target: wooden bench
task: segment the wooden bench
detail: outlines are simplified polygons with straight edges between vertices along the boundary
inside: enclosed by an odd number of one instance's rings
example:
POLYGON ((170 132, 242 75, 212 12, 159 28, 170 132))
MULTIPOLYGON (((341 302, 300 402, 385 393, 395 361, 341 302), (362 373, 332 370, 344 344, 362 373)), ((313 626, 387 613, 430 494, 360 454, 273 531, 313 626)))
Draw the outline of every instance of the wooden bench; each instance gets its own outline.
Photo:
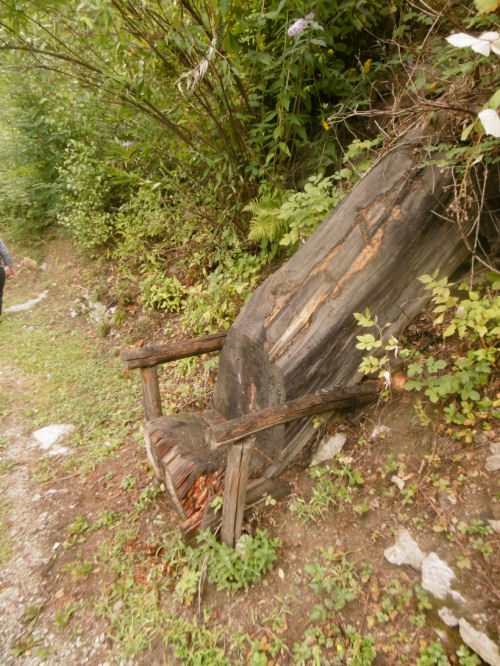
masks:
POLYGON ((221 350, 227 335, 222 332, 210 336, 159 346, 121 352, 126 369, 140 369, 144 410, 146 419, 145 432, 146 450, 157 480, 164 483, 173 506, 182 520, 183 530, 188 534, 199 528, 214 524, 216 518, 207 500, 223 493, 221 536, 225 543, 232 546, 240 536, 245 508, 269 492, 280 498, 288 491, 287 485, 273 480, 291 461, 297 452, 289 448, 278 463, 269 466, 248 484, 255 434, 272 427, 310 416, 328 413, 336 409, 351 408, 374 399, 378 393, 373 383, 361 386, 317 392, 285 403, 247 414, 235 419, 225 420, 214 410, 198 413, 163 416, 157 368, 159 364, 221 350))
POLYGON ((231 546, 240 535, 245 505, 277 487, 279 474, 299 454, 315 432, 314 415, 361 404, 375 397, 375 386, 360 385, 359 364, 364 353, 356 348, 356 336, 361 333, 352 314, 370 308, 384 336, 398 336, 429 301, 430 295, 417 278, 438 268, 443 276, 450 275, 469 255, 462 236, 468 231, 449 222, 444 212, 453 195, 453 173, 437 164, 421 165, 425 147, 439 139, 426 129, 411 131, 377 163, 289 261, 257 287, 228 332, 157 348, 123 352, 126 367, 141 369, 146 421, 146 445, 157 478, 163 481, 187 531, 216 521, 210 513, 210 498, 223 492, 222 539, 231 546), (197 414, 162 416, 156 364, 219 350, 220 354, 213 410, 197 414))

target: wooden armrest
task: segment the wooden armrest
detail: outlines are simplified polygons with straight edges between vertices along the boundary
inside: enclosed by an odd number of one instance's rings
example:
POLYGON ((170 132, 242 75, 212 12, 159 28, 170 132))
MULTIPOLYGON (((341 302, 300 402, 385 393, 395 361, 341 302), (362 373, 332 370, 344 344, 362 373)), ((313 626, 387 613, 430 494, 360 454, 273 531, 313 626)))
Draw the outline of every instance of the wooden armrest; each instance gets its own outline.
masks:
POLYGON ((304 396, 274 407, 267 408, 218 424, 210 423, 210 447, 214 450, 222 446, 236 442, 268 428, 307 416, 311 416, 372 401, 377 397, 378 392, 376 384, 366 384, 361 386, 338 388, 304 396))
POLYGON ((155 366, 159 364, 184 358, 220 350, 223 346, 227 335, 227 331, 222 331, 211 335, 199 338, 176 342, 155 347, 147 347, 135 350, 125 350, 121 352, 121 357, 126 369, 145 368, 155 366))

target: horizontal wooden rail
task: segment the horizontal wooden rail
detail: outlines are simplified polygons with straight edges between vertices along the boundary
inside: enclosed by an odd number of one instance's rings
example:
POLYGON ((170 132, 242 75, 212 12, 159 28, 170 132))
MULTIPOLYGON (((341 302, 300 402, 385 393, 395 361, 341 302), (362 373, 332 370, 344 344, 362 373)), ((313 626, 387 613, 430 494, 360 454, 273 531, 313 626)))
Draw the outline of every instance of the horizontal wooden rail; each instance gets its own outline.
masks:
POLYGON ((185 340, 155 347, 147 347, 135 350, 124 350, 121 354, 122 361, 127 369, 131 369, 152 367, 167 362, 220 350, 223 346, 227 335, 227 331, 222 331, 211 335, 194 339, 185 340))
POLYGON ((277 406, 263 409, 226 422, 210 424, 210 448, 216 449, 222 446, 236 442, 268 428, 307 416, 311 416, 372 401, 377 397, 378 392, 376 384, 366 384, 361 386, 340 388, 307 395, 277 406))

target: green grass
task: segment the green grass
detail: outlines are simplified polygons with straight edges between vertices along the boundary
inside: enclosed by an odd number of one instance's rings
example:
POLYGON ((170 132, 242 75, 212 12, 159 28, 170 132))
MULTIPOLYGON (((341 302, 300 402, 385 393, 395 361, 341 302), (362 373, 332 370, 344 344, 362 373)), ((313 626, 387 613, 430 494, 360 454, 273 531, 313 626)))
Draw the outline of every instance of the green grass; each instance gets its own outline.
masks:
POLYGON ((8 524, 9 510, 9 505, 7 501, 0 499, 0 568, 3 568, 9 560, 11 555, 12 543, 9 534, 8 524))
MULTIPOLYGON (((64 470, 85 474, 99 462, 113 455, 141 417, 141 406, 138 376, 124 374, 119 358, 106 348, 101 340, 91 338, 88 334, 72 327, 73 323, 67 310, 65 314, 67 320, 54 320, 53 305, 46 299, 34 307, 32 311, 7 315, 2 323, 2 336, 0 340, 0 367, 10 368, 15 381, 11 382, 12 391, 2 397, 0 416, 19 408, 19 394, 22 393, 23 417, 30 420, 33 430, 54 423, 72 423, 77 427, 70 441, 76 448, 74 457, 64 462, 64 470)), ((52 479, 55 471, 52 463, 41 460, 41 467, 37 472, 39 480, 47 482, 52 479)), ((22 294, 15 298, 22 301, 22 294)))
POLYGON ((28 325, 20 323, 25 319, 14 316, 7 318, 3 323, 2 338, 3 342, 0 346, 0 365, 14 365, 25 375, 30 377, 30 390, 26 401, 29 406, 38 410, 35 424, 41 426, 51 422, 71 422, 76 424, 84 437, 102 437, 104 429, 120 435, 127 431, 131 418, 139 414, 139 407, 135 388, 136 378, 125 378, 119 359, 101 355, 101 350, 78 332, 67 326, 55 327, 43 316, 28 313, 28 325))

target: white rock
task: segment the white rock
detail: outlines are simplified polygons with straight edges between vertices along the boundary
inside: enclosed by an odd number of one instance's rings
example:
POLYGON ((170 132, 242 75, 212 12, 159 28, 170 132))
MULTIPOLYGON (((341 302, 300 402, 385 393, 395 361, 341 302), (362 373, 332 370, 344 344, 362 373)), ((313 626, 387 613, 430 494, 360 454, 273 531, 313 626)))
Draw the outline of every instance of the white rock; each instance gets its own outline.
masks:
POLYGON ((347 436, 343 433, 338 433, 326 440, 321 441, 312 460, 313 464, 317 464, 331 459, 341 451, 347 440, 347 436))
POLYGON ((486 469, 489 471, 496 471, 500 469, 500 454, 496 454, 491 456, 486 459, 486 469))
POLYGON ((438 610, 438 614, 441 620, 449 627, 455 627, 459 625, 460 619, 456 617, 452 610, 444 605, 438 610))
POLYGON ((391 478, 391 482, 392 482, 398 486, 398 487, 401 491, 404 489, 405 485, 405 481, 398 476, 394 475, 391 478))
POLYGON ((493 455, 499 455, 500 453, 500 442, 494 442, 490 444, 490 450, 493 455))
POLYGON ((379 425, 374 428, 370 436, 370 439, 373 440, 379 438, 386 438, 390 436, 391 430, 389 427, 383 425, 379 425))
POLYGON ((11 306, 5 309, 5 313, 12 312, 16 312, 29 310, 32 306, 38 303, 46 297, 48 292, 47 289, 37 297, 26 302, 22 304, 16 305, 11 306))
POLYGON ((51 447, 55 442, 71 433, 75 430, 75 426, 71 424, 54 424, 42 428, 34 432, 33 431, 33 436, 39 443, 41 448, 45 450, 51 447))
POLYGON ((459 621, 459 629, 462 640, 487 663, 493 666, 500 666, 500 654, 497 645, 484 633, 477 630, 463 618, 459 621))
POLYGON ((422 587, 439 599, 444 599, 452 593, 451 583, 455 579, 455 575, 452 569, 433 552, 431 552, 422 560, 422 587))
POLYGON ((409 565, 420 571, 425 555, 406 529, 401 529, 398 534, 396 542, 394 545, 384 550, 384 556, 391 564, 402 565, 409 565))
POLYGON ((488 520, 489 525, 490 525, 495 532, 500 533, 500 520, 488 520))

